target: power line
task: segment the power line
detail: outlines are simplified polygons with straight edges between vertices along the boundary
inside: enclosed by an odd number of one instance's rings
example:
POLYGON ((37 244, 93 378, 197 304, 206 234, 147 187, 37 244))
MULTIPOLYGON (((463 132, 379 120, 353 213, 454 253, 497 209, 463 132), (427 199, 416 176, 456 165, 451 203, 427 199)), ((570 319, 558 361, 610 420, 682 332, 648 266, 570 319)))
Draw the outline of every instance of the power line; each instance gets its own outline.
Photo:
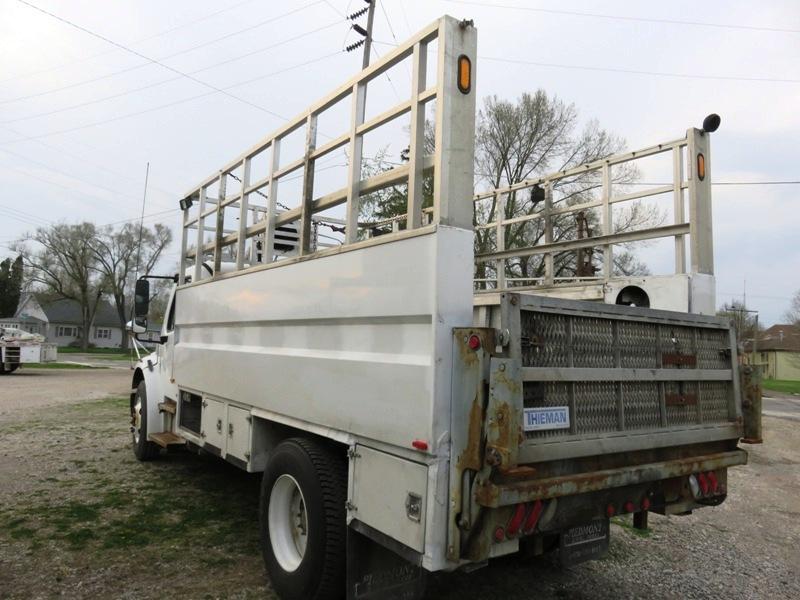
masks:
POLYGON ((638 17, 597 13, 528 7, 480 2, 472 0, 443 0, 447 2, 468 5, 486 7, 496 9, 506 9, 542 13, 610 20, 666 24, 741 30, 788 33, 800 33, 798 29, 756 26, 737 24, 727 24, 710 22, 638 17))
MULTIPOLYGON (((0 145, 38 139, 75 131, 133 117, 178 105, 198 99, 213 95, 216 91, 212 91, 200 94, 126 114, 120 115, 74 127, 44 133, 1 142, 0 145)), ((227 87, 226 89, 230 89, 244 85, 294 69, 326 59, 341 53, 338 51, 333 53, 318 57, 302 63, 240 82, 227 87)), ((288 118, 280 116, 281 120, 288 121, 288 118)))
MULTIPOLYGON (((77 82, 35 93, 8 99, 0 100, 0 105, 31 99, 85 85, 137 70, 154 63, 161 66, 165 66, 161 62, 215 43, 241 33, 267 24, 301 11, 314 5, 319 4, 322 0, 317 1, 252 25, 245 28, 205 42, 183 50, 164 56, 157 60, 149 58, 125 47, 122 48, 139 56, 148 60, 147 63, 136 65, 77 82)), ((99 34, 95 34, 76 25, 74 26, 80 29, 102 39, 107 42, 121 48, 121 46, 110 40, 108 40, 99 34)), ((213 67, 214 66, 188 73, 193 74, 213 67)), ((298 36, 285 41, 291 41, 303 36, 298 36)), ((281 44, 274 44, 264 49, 268 49, 281 44)), ((55 19, 64 20, 57 16, 53 15, 55 19)), ((24 0, 17 1, 27 4, 24 0)), ((217 64, 225 64, 226 60, 222 62, 217 64)), ((181 77, 180 72, 176 71, 180 75, 177 79, 181 77)), ((236 60, 241 58, 237 56, 236 60)), ((170 79, 169 82, 175 79, 170 79)), ((46 12, 45 14, 52 14, 46 12)), ((166 67, 172 70, 170 67, 166 67)))
MULTIPOLYGON (((47 116, 99 103, 156 87, 182 79, 178 76, 142 86, 122 92, 49 111, 8 120, 0 122, 0 124, 8 124, 47 116)), ((268 50, 276 48, 331 27, 339 23, 333 23, 270 45, 217 63, 188 72, 191 76, 206 71, 268 50)), ((236 86, 229 86, 223 89, 229 89, 236 86)))
POLYGON ((623 74, 644 75, 665 77, 710 80, 756 82, 800 83, 800 79, 769 78, 705 75, 651 71, 604 67, 539 62, 479 55, 479 59, 506 63, 553 68, 619 73, 623 74))
MULTIPOLYGON (((165 35, 175 31, 201 22, 223 13, 228 12, 241 6, 247 4, 254 2, 256 0, 245 0, 191 21, 186 22, 133 42, 139 44, 165 35)), ((1 84, 14 80, 22 78, 27 78, 61 69, 65 67, 85 62, 103 56, 110 54, 115 50, 108 50, 65 63, 25 74, 19 74, 0 81, 1 84)))
POLYGON ((128 193, 115 190, 94 182, 83 179, 73 174, 62 171, 51 167, 37 160, 5 148, 1 148, 0 151, 5 153, 27 161, 33 164, 43 167, 52 172, 81 182, 96 188, 104 190, 116 196, 126 196, 130 198, 136 198, 128 193))
POLYGON ((286 120, 286 118, 272 111, 229 92, 168 65, 112 40, 104 36, 66 19, 54 14, 24 0, 16 0, 19 2, 37 11, 105 42, 146 60, 161 67, 184 77, 201 85, 238 101, 243 104, 250 106, 282 120, 286 120))

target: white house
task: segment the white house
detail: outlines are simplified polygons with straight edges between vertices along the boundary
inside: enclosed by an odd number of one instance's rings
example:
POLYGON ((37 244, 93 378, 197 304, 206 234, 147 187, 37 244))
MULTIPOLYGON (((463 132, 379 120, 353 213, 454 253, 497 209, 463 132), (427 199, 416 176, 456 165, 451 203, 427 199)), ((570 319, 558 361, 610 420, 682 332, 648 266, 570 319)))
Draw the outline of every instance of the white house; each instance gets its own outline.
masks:
MULTIPOLYGON (((0 323, 45 336, 47 342, 54 343, 60 346, 79 345, 83 334, 81 313, 79 303, 73 300, 61 299, 46 302, 42 296, 35 294, 27 294, 21 299, 14 317, 0 319, 0 323)), ((124 332, 120 326, 116 310, 110 303, 101 300, 88 333, 89 344, 100 348, 117 348, 121 346, 124 332)))

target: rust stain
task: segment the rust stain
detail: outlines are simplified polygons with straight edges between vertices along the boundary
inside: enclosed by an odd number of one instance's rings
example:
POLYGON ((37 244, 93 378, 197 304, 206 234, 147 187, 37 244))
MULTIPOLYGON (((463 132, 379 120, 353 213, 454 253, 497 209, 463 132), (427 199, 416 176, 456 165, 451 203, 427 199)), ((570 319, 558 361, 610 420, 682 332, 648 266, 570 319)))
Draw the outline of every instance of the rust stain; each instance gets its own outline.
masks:
POLYGON ((665 394, 665 406, 695 406, 697 403, 697 397, 693 394, 665 394))
POLYGON ((484 412, 477 394, 476 395, 470 409, 467 433, 467 444, 457 463, 458 469, 462 471, 468 469, 477 471, 481 469, 481 436, 484 419, 484 412))
POLYGON ((486 482, 476 488, 475 495, 479 504, 490 507, 500 505, 501 495, 513 497, 516 502, 580 494, 647 481, 655 481, 678 477, 703 470, 714 470, 718 468, 727 468, 716 466, 729 457, 727 452, 700 456, 689 459, 680 459, 663 463, 630 467, 630 472, 621 474, 630 476, 637 472, 636 481, 621 479, 619 469, 545 478, 531 481, 521 481, 505 484, 486 482))
POLYGON ((662 353, 662 365, 665 366, 671 365, 678 366, 696 367, 697 363, 697 359, 695 355, 675 353, 662 353))

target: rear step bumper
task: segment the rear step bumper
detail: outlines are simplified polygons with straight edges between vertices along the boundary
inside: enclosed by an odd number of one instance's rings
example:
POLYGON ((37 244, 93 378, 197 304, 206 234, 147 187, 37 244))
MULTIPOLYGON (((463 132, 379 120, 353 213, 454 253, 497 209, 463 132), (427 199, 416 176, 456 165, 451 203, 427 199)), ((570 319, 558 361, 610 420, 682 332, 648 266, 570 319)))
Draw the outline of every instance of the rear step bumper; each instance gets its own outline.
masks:
POLYGON ((579 494, 678 477, 700 472, 747 464, 747 453, 741 449, 732 451, 613 469, 533 480, 520 481, 506 484, 486 482, 476 488, 476 498, 479 504, 486 507, 494 508, 538 500, 579 494))

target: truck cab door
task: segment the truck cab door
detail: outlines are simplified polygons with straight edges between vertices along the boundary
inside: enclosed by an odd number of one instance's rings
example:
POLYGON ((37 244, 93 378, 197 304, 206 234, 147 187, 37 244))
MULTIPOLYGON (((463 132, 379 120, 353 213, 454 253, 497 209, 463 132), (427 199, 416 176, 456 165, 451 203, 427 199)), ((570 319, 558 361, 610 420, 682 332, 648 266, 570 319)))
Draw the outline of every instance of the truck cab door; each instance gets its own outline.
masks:
POLYGON ((159 370, 164 387, 164 395, 168 398, 177 401, 178 393, 177 385, 174 379, 174 345, 176 341, 175 321, 176 299, 175 289, 173 289, 170 299, 166 315, 167 317, 163 325, 161 334, 163 342, 159 347, 159 370))

